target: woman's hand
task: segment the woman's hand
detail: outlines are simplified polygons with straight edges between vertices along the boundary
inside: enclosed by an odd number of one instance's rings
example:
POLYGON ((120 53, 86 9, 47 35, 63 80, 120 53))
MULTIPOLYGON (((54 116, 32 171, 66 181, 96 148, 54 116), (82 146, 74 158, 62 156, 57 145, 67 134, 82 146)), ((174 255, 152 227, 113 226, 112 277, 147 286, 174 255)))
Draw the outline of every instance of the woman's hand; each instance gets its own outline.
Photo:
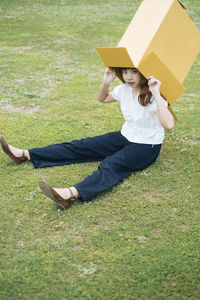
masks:
POLYGON ((146 79, 148 80, 149 90, 152 94, 153 95, 160 93, 160 89, 161 83, 159 80, 152 76, 150 76, 146 79))
POLYGON ((108 67, 105 71, 103 79, 103 83, 106 85, 110 85, 115 79, 116 77, 116 73, 114 69, 109 68, 108 67))
POLYGON ((103 83, 98 94, 98 100, 103 103, 107 103, 116 101, 112 96, 112 94, 108 92, 109 86, 115 79, 116 77, 116 73, 114 69, 112 68, 107 68, 105 71, 103 79, 103 83))

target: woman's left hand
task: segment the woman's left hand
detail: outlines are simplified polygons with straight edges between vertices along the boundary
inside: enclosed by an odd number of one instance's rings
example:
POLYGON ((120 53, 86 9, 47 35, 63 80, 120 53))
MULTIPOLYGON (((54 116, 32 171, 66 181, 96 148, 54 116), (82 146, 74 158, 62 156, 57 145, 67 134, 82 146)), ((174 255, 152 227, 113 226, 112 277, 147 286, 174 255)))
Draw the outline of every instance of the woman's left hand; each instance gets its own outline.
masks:
POLYGON ((150 76, 146 79, 148 80, 149 90, 152 94, 153 96, 154 94, 159 92, 160 94, 160 90, 161 82, 159 80, 152 76, 150 76))

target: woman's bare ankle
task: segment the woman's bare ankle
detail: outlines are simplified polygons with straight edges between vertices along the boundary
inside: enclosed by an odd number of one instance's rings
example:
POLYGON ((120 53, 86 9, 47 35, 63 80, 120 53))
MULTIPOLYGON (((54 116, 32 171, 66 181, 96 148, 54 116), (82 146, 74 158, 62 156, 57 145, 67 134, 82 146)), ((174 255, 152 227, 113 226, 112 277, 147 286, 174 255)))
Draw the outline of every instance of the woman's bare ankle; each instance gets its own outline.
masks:
POLYGON ((76 199, 80 198, 80 195, 77 189, 73 186, 71 187, 70 188, 75 198, 76 199))
POLYGON ((26 158, 30 161, 31 160, 30 155, 28 150, 24 150, 24 154, 26 158))

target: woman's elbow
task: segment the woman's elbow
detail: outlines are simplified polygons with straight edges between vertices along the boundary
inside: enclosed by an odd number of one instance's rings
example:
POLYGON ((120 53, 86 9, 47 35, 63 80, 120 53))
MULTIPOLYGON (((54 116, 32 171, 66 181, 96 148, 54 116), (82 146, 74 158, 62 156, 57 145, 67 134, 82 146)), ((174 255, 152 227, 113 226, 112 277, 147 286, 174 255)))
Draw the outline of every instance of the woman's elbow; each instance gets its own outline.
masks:
POLYGON ((168 131, 173 129, 174 127, 174 119, 169 122, 164 126, 167 131, 168 129, 168 131))

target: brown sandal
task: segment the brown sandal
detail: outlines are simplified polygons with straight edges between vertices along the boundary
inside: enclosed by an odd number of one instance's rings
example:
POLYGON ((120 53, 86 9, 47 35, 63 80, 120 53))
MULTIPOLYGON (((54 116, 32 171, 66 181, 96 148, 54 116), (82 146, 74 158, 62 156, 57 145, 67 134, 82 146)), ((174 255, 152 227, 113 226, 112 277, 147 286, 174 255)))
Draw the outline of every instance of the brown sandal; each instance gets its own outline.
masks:
POLYGON ((40 187, 42 192, 49 198, 53 200, 56 204, 57 205, 63 209, 67 209, 75 200, 76 199, 70 187, 69 189, 71 196, 67 199, 65 199, 58 194, 49 184, 46 180, 43 180, 39 182, 40 187))
POLYGON ((10 150, 8 145, 2 136, 0 134, 0 140, 1 146, 3 150, 8 156, 10 160, 13 164, 21 164, 23 162, 27 161, 27 157, 25 156, 25 152, 23 149, 22 156, 20 157, 16 157, 10 150))

